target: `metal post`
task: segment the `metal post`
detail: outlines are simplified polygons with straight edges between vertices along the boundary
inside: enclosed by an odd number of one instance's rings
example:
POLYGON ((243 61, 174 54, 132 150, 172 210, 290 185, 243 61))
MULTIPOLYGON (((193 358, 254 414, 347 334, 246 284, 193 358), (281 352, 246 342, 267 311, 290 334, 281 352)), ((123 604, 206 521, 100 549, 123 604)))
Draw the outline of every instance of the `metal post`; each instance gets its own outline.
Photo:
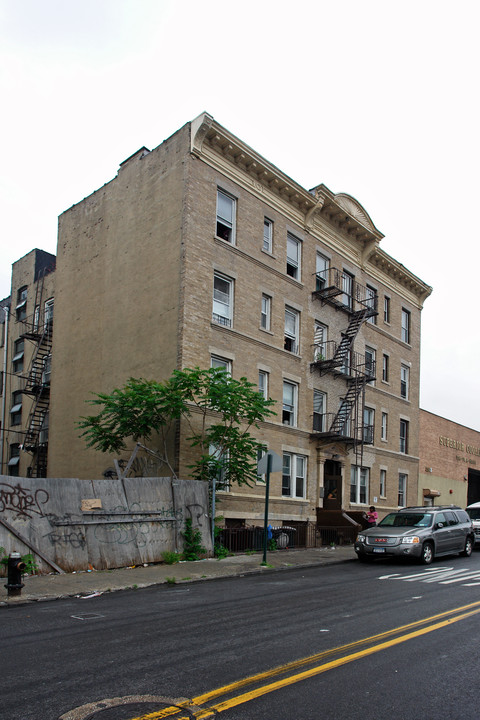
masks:
MULTIPOLYGON (((8 333, 9 307, 4 306, 5 321, 4 328, 4 355, 3 362, 2 385, 2 403, 1 416, 0 439, 0 474, 4 473, 3 465, 4 463, 4 433, 5 423, 6 401, 7 354, 8 342, 8 333)), ((4 474, 7 474, 8 469, 7 467, 4 474)))
POLYGON ((268 453, 267 462, 266 480, 265 493, 265 506, 264 529, 264 535, 263 562, 266 563, 267 552, 268 518, 269 491, 270 474, 272 463, 272 456, 268 453))
POLYGON ((217 480, 214 476, 212 484, 212 498, 211 519, 212 517, 211 524, 211 533, 213 553, 215 554, 215 511, 216 513, 215 504, 216 484, 217 480))

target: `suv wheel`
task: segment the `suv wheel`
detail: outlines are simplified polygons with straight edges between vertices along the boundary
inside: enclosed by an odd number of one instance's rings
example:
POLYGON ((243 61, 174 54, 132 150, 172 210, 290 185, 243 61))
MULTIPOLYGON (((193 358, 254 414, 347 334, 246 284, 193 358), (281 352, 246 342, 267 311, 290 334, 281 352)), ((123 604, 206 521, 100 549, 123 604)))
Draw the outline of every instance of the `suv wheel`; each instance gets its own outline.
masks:
POLYGON ((432 563, 434 556, 434 549, 432 543, 429 542, 425 542, 422 548, 422 552, 420 558, 421 564, 428 565, 432 563))
POLYGON ((470 557, 472 553, 473 547, 473 542, 471 537, 467 537, 465 543, 465 545, 464 549, 460 554, 465 557, 470 557))

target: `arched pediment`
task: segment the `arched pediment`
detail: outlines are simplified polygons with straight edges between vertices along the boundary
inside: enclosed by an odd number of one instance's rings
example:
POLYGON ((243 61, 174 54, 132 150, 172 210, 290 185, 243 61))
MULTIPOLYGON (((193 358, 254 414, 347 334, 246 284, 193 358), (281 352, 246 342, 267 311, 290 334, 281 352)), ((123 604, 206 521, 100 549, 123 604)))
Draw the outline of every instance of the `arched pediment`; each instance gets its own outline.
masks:
POLYGON ((377 232, 375 227, 370 217, 364 208, 354 198, 347 194, 343 193, 339 193, 334 196, 334 200, 341 208, 358 222, 367 228, 374 232, 377 232))

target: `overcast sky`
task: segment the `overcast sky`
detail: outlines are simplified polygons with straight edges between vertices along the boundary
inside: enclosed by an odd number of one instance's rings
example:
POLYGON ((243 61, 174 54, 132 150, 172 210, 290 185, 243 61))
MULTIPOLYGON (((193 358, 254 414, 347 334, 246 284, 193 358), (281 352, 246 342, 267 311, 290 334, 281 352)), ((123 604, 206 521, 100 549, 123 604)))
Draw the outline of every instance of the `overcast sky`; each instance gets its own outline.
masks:
POLYGON ((423 311, 421 407, 480 431, 477 403, 480 396, 478 309, 479 225, 471 215, 479 201, 479 110, 478 93, 480 4, 476 1, 410 0, 395 3, 384 0, 208 1, 176 0, 0 0, 1 163, 0 168, 0 298, 9 296, 11 263, 35 247, 56 253, 57 216, 114 177, 121 162, 142 146, 153 148, 204 110, 305 188, 323 183, 335 193, 345 192, 357 198, 385 237, 380 246, 434 289, 423 311))

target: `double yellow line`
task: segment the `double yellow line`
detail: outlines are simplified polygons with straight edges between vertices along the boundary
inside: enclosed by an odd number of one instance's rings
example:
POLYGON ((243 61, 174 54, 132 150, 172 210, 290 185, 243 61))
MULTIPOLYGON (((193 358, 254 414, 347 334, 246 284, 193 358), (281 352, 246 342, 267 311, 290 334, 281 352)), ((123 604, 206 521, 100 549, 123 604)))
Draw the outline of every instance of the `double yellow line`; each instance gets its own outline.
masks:
POLYGON ((480 600, 391 630, 309 656, 248 677, 221 687, 193 698, 189 701, 180 701, 177 706, 167 707, 160 711, 140 716, 130 720, 155 720, 175 716, 177 720, 205 719, 269 693, 313 677, 341 666, 450 625, 480 612, 480 600), (181 717, 177 714, 180 707, 188 711, 188 715, 181 717), (238 692, 249 687, 253 688, 245 692, 238 692), (333 656, 338 656, 331 660, 327 659, 333 656))

